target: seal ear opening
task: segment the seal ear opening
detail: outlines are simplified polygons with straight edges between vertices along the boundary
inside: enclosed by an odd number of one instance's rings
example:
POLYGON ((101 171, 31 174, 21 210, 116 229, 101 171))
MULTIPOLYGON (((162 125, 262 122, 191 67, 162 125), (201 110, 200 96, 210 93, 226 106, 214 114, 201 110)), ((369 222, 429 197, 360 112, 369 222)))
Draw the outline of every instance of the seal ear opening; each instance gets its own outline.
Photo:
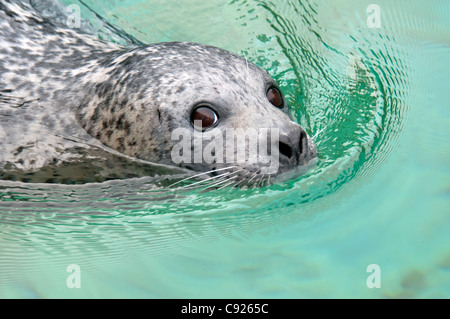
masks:
POLYGON ((9 89, 2 89, 4 90, 0 90, 0 106, 4 105, 6 106, 10 106, 14 108, 19 108, 28 106, 30 102, 32 102, 37 100, 39 99, 27 99, 23 97, 15 95, 14 96, 13 90, 9 89))

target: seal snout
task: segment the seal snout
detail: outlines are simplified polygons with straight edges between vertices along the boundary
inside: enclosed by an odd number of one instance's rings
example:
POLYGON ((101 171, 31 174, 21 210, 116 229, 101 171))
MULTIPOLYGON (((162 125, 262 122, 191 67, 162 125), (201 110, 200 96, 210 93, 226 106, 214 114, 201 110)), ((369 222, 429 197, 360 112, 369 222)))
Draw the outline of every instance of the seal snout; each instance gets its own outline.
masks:
POLYGON ((302 164, 303 159, 308 158, 308 137, 305 131, 299 126, 294 130, 290 131, 289 134, 281 134, 279 142, 279 151, 280 157, 284 157, 291 164, 298 165, 302 164))

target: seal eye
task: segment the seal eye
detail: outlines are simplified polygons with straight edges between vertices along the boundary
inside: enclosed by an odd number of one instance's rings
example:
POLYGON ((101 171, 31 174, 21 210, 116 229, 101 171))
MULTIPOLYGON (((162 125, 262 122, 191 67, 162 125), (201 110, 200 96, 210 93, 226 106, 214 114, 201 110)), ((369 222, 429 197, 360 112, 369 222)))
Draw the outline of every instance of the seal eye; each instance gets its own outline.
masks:
POLYGON ((267 91, 267 95, 266 93, 268 99, 271 104, 279 108, 282 108, 283 106, 283 100, 281 94, 281 93, 277 88, 273 87, 272 87, 267 91))
POLYGON ((195 128, 199 129, 200 130, 204 130, 211 127, 217 123, 218 121, 218 117, 215 111, 210 108, 211 107, 205 106, 200 106, 195 109, 194 110, 191 115, 191 121, 195 128))

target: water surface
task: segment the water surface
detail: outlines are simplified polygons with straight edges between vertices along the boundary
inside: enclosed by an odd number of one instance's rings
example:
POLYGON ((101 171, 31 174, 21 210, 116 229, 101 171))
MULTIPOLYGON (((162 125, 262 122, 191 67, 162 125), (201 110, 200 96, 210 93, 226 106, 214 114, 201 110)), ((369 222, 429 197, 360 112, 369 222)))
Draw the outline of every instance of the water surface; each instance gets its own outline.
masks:
POLYGON ((189 5, 165 1, 67 1, 81 6, 82 16, 94 25, 99 36, 121 43, 148 43, 164 41, 194 41, 218 46, 244 56, 265 69, 277 80, 287 97, 294 117, 317 142, 320 163, 306 175, 280 184, 258 189, 224 189, 208 192, 195 189, 179 192, 166 187, 170 182, 153 177, 80 185, 41 184, 0 181, 0 297, 43 297, 274 298, 352 297, 369 298, 448 298, 450 294, 450 181, 449 112, 450 37, 449 4, 445 1, 377 1, 381 11, 381 28, 370 28, 367 24, 369 2, 344 0, 336 1, 190 1, 189 5), (81 288, 68 289, 66 266, 77 263, 81 270, 81 288), (369 264, 378 264, 381 270, 381 288, 369 289, 366 284, 369 264), (105 21, 116 27, 113 34, 105 31, 105 21))

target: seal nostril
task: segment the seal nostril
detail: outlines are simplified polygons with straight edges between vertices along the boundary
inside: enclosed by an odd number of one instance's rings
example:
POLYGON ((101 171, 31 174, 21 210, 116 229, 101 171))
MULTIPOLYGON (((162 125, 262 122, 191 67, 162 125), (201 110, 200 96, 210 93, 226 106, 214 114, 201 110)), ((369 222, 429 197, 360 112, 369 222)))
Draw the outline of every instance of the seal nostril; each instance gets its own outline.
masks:
POLYGON ((306 134, 302 131, 301 130, 299 141, 299 154, 301 155, 303 153, 303 149, 305 144, 304 144, 306 136, 306 134))
POLYGON ((292 154, 292 150, 290 146, 282 142, 279 142, 279 152, 289 158, 291 158, 292 154))

